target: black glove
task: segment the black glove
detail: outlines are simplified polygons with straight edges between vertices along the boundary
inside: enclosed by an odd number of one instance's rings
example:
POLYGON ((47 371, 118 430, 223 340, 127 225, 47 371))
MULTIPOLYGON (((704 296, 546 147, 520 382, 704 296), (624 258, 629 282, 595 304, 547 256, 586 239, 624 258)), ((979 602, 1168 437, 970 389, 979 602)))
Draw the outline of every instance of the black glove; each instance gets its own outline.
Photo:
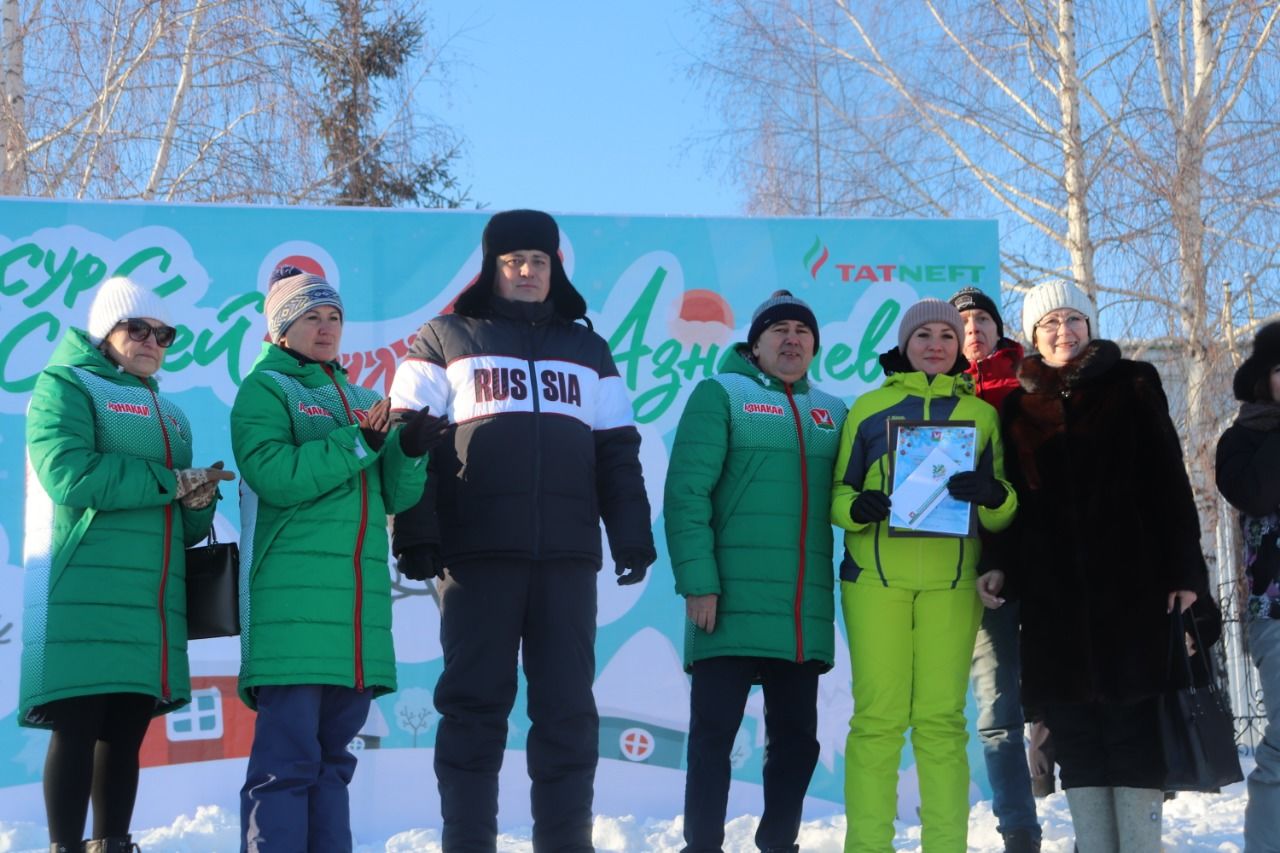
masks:
POLYGON ((400 429, 400 441, 402 449, 407 456, 416 458, 425 455, 442 440, 450 425, 447 417, 436 417, 429 414, 429 410, 425 408, 412 414, 400 429))
POLYGON ((397 569, 406 579, 424 581, 439 576, 442 568, 440 550, 439 546, 435 544, 420 544, 408 548, 397 556, 397 569))
POLYGON ((366 427, 361 427, 360 430, 365 440, 375 452, 381 450, 386 438, 386 433, 382 432, 366 427))
POLYGON ((1005 488, 989 475, 973 471, 956 473, 947 482, 947 490, 953 498, 994 509, 1003 504, 1007 496, 1005 488))
POLYGON ((855 523, 868 524, 882 521, 888 518, 890 513, 891 501, 888 495, 878 490, 868 490, 860 493, 854 500, 850 508, 850 517, 855 523))
POLYGON ((657 557, 651 552, 624 552, 617 557, 615 570, 618 586, 632 585, 641 582, 646 576, 648 567, 657 557))

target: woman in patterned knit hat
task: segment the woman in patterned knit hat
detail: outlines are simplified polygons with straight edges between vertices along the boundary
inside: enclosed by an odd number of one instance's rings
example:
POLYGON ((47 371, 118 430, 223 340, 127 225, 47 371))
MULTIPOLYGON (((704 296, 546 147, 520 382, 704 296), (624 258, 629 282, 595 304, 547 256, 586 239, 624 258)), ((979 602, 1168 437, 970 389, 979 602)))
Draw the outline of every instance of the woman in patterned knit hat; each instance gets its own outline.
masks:
POLYGON ((106 281, 93 297, 86 329, 70 328, 35 383, 27 419, 28 478, 24 552, 25 600, 19 724, 52 729, 43 776, 51 851, 80 851, 90 798, 94 805, 93 837, 83 849, 99 853, 132 850, 129 827, 138 785, 139 751, 151 718, 183 706, 190 698, 187 652, 184 549, 207 536, 215 511, 218 482, 235 478, 218 464, 192 469, 192 432, 185 413, 161 394, 154 376, 175 336, 164 301, 152 291, 119 277, 106 281))
POLYGON ((276 270, 264 305, 270 339, 236 396, 231 415, 232 447, 242 470, 241 517, 242 650, 239 686, 242 700, 257 711, 254 739, 241 796, 242 850, 352 850, 347 789, 357 761, 347 747, 365 721, 373 698, 396 689, 385 517, 414 504, 422 497, 426 473, 425 456, 448 423, 423 411, 389 431, 389 402, 375 391, 349 382, 339 360, 344 317, 341 297, 326 280, 288 266, 276 270))

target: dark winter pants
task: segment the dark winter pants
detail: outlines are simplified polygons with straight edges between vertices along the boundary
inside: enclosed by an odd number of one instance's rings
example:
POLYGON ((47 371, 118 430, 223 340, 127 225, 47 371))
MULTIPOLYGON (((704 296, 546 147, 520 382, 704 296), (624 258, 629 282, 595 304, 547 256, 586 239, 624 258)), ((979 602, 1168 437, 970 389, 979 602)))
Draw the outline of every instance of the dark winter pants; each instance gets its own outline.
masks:
POLYGON ((257 692, 258 711, 245 782, 241 792, 242 853, 341 853, 352 850, 348 789, 358 759, 347 748, 368 717, 372 691, 325 685, 262 686, 257 692))
POLYGON ((499 774, 507 739, 507 720, 517 695, 517 660, 521 650, 527 685, 527 711, 531 724, 525 746, 531 789, 534 851, 591 851, 593 785, 598 756, 599 719, 591 689, 595 673, 596 569, 593 565, 518 561, 475 561, 452 567, 440 585, 442 615, 440 628, 445 667, 435 689, 435 705, 441 716, 436 739, 435 762, 443 822, 443 846, 446 853, 496 850, 499 774))
POLYGON ((708 853, 721 851, 731 771, 731 755, 751 686, 757 679, 763 684, 766 738, 763 772, 764 810, 754 839, 760 849, 780 848, 790 850, 795 843, 800 825, 804 796, 820 753, 816 736, 818 679, 823 666, 817 662, 797 663, 780 659, 723 656, 696 661, 692 668, 691 713, 685 798, 684 834, 687 853, 708 853))
POLYGON ((127 836, 139 780, 139 751, 157 704, 154 696, 131 693, 112 693, 75 697, 49 703, 44 707, 53 731, 47 752, 43 783, 50 842, 79 850, 91 797, 94 811, 93 839, 127 836))
POLYGON ((1164 782, 1164 759, 1160 737, 1156 697, 1129 703, 1089 703, 1049 704, 1044 707, 1044 721, 1052 734, 1063 790, 1081 787, 1123 787, 1145 789, 1162 789, 1164 782))

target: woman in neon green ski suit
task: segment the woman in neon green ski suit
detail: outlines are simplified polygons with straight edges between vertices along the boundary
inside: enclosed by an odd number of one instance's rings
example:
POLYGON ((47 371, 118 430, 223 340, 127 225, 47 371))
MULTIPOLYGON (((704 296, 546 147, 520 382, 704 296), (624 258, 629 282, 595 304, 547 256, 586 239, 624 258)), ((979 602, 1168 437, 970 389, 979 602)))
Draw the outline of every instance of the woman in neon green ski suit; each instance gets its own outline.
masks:
POLYGON ((846 557, 841 566, 841 598, 850 647, 855 707, 846 748, 846 851, 883 851, 892 849, 900 756, 905 731, 909 728, 919 776, 923 848, 931 853, 967 849, 969 775, 964 710, 969 668, 981 611, 978 590, 979 537, 890 537, 887 524, 890 509, 887 423, 889 419, 968 421, 977 426, 976 470, 953 475, 946 484, 952 497, 975 504, 979 525, 993 532, 1007 527, 1016 512, 1016 496, 1004 479, 997 412, 976 396, 959 348, 963 335, 963 320, 951 304, 928 298, 909 308, 899 326, 899 346, 880 357, 887 376, 883 386, 856 399, 844 427, 836 464, 831 521, 845 530, 846 557))

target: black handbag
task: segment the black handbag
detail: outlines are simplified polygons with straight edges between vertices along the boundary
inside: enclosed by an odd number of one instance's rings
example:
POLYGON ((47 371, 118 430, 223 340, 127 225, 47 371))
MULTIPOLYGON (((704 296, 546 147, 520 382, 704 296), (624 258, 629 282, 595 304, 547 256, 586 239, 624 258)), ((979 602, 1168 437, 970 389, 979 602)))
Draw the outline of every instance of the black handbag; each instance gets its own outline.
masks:
POLYGON ((1174 675, 1175 667, 1185 675, 1185 684, 1170 685, 1160 702, 1160 731, 1166 766, 1164 790, 1213 792, 1243 779, 1238 750, 1234 740, 1234 726, 1231 712, 1218 688, 1210 649, 1202 643, 1196 618, 1186 619, 1176 606, 1171 616, 1170 657, 1170 676, 1174 675), (1184 638, 1188 624, 1198 652, 1195 656, 1201 675, 1200 684, 1192 671, 1192 657, 1188 655, 1184 638))
POLYGON ((237 543, 219 543, 212 529, 205 544, 186 549, 187 621, 189 640, 239 635, 240 631, 239 604, 239 554, 237 543))

